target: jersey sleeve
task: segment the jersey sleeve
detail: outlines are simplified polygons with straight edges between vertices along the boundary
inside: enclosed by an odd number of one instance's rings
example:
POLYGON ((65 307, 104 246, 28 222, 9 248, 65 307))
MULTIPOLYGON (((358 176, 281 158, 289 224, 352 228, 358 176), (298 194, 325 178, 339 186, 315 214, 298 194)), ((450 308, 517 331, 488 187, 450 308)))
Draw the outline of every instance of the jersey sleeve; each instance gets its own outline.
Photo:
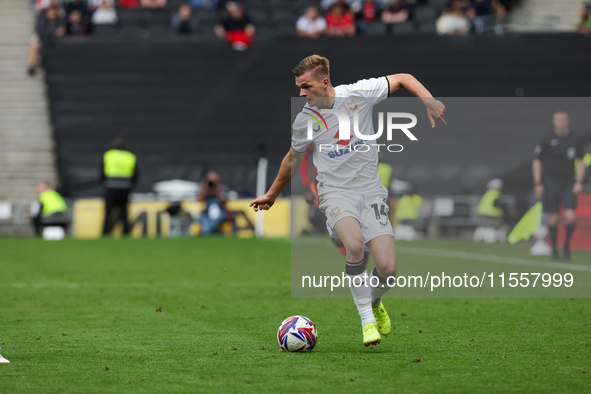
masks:
POLYGON ((305 152, 308 146, 312 141, 307 138, 307 117, 301 112, 296 118, 292 126, 291 148, 297 152, 301 153, 305 152))
POLYGON ((389 82, 386 77, 380 77, 378 78, 373 78, 361 80, 348 86, 348 96, 355 96, 364 98, 369 104, 374 105, 386 99, 389 94, 389 82))

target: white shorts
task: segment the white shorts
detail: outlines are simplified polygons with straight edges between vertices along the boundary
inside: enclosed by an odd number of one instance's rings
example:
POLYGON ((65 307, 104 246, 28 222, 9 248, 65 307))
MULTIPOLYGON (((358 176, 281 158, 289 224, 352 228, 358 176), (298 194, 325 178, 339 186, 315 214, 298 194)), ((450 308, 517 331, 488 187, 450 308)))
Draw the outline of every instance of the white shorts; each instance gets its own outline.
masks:
POLYGON ((337 222, 344 217, 352 217, 358 220, 361 227, 364 243, 367 243, 373 239, 381 235, 389 235, 393 236, 393 230, 388 216, 389 208, 387 204, 388 192, 383 186, 366 193, 360 193, 353 191, 335 191, 324 193, 319 199, 320 201, 319 208, 325 215, 327 219, 327 226, 329 233, 332 238, 339 238, 334 228, 337 222))

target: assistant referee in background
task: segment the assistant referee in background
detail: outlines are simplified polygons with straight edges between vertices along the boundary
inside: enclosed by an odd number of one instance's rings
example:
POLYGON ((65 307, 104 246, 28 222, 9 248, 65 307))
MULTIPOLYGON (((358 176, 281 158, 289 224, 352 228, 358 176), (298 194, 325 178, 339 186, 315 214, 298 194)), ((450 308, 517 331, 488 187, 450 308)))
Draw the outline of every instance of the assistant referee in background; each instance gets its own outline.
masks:
POLYGON ((539 200, 544 196, 544 210, 547 214, 547 223, 553 251, 552 258, 555 262, 559 259, 557 247, 557 228, 559 217, 559 211, 560 203, 564 204, 566 224, 566 238, 564 246, 563 257, 565 261, 570 260, 570 252, 569 243, 576 224, 576 217, 575 212, 577 195, 583 191, 582 182, 585 172, 585 165, 583 161, 584 153, 582 142, 578 136, 570 130, 570 121, 568 113, 563 110, 554 112, 553 118, 554 132, 539 143, 534 150, 535 157, 532 164, 535 197, 539 200), (575 171, 575 161, 578 157, 579 170, 575 171))

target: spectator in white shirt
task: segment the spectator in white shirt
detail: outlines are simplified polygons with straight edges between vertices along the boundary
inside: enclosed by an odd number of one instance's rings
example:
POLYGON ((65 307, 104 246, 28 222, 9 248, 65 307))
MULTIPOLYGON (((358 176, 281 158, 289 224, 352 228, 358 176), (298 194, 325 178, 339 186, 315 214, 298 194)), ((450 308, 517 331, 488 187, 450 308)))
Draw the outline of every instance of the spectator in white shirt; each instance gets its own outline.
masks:
POLYGON ((95 9, 92 18, 92 23, 96 25, 105 25, 116 24, 118 20, 117 13, 115 9, 115 5, 114 0, 93 0, 88 4, 95 9))
POLYGON ((302 37, 308 37, 306 38, 316 39, 321 36, 325 32, 326 26, 326 22, 324 18, 320 16, 317 7, 311 6, 306 9, 304 16, 303 14, 297 21, 296 26, 297 34, 302 37))
POLYGON ((447 6, 443 11, 442 15, 437 19, 436 24, 437 33, 440 35, 459 35, 468 34, 470 30, 471 26, 469 21, 467 17, 462 13, 461 9, 457 9, 447 6))

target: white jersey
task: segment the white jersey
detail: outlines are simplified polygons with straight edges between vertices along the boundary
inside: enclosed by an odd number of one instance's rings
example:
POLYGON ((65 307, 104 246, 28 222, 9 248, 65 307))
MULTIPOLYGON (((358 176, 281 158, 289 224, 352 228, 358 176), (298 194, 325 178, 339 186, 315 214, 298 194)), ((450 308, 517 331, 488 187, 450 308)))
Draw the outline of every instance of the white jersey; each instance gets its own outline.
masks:
POLYGON ((360 193, 374 190, 382 185, 378 172, 378 153, 377 148, 369 145, 377 142, 358 138, 353 131, 354 115, 358 117, 359 132, 364 135, 375 135, 372 118, 373 106, 387 98, 389 93, 389 83, 386 77, 362 80, 350 85, 342 85, 335 87, 335 101, 332 109, 346 112, 351 126, 351 138, 347 140, 339 140, 339 124, 336 114, 322 114, 318 108, 306 106, 297 116, 293 124, 292 147, 296 152, 304 152, 310 142, 314 144, 313 162, 318 172, 317 178, 319 195, 332 191, 354 190, 360 193), (308 140, 308 119, 313 119, 313 140, 308 140))

